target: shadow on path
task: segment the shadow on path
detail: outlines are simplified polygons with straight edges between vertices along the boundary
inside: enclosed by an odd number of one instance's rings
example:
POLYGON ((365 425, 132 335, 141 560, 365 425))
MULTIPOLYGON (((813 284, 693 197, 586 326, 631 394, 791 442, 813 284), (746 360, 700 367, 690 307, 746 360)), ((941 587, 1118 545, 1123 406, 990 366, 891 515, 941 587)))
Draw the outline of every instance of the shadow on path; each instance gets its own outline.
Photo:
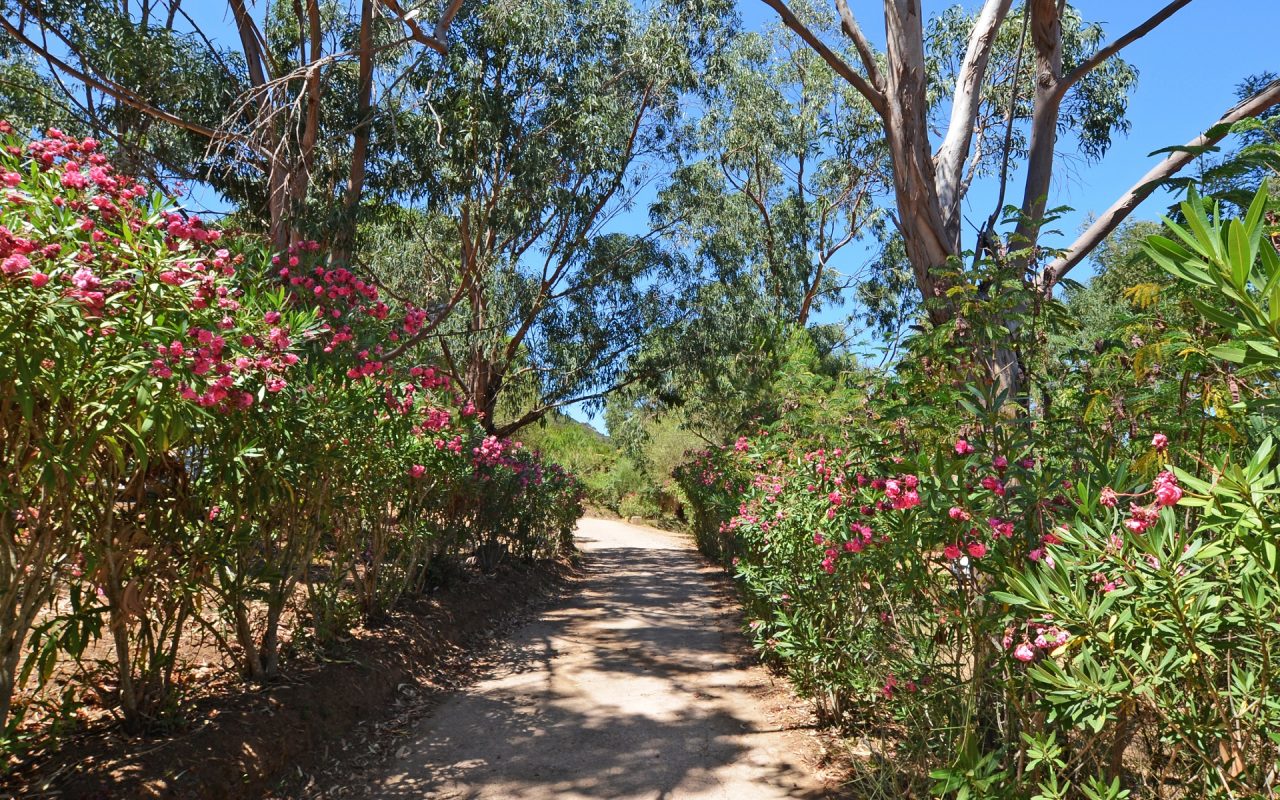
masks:
POLYGON ((782 730, 762 706, 771 679, 754 662, 737 629, 733 601, 722 579, 677 537, 648 529, 597 520, 583 520, 579 539, 587 553, 586 573, 579 591, 518 633, 494 674, 443 705, 421 725, 372 796, 386 800, 430 798, 721 798, 741 799, 827 796, 799 762, 808 739, 792 730, 782 730))

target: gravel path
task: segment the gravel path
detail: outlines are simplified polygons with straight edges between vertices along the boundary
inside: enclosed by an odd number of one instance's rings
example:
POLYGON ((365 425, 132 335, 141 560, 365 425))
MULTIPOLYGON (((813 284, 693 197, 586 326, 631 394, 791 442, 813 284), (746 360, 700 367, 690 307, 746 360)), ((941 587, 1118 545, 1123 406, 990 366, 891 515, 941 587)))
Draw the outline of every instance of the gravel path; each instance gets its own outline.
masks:
POLYGON ((436 799, 558 800, 643 798, 647 800, 755 800, 829 797, 804 761, 815 746, 813 737, 793 723, 800 717, 793 700, 755 663, 738 632, 733 600, 725 584, 681 536, 619 522, 585 519, 578 528, 578 541, 585 554, 585 575, 579 591, 516 633, 500 670, 443 703, 413 734, 377 782, 371 796, 383 800, 436 799))

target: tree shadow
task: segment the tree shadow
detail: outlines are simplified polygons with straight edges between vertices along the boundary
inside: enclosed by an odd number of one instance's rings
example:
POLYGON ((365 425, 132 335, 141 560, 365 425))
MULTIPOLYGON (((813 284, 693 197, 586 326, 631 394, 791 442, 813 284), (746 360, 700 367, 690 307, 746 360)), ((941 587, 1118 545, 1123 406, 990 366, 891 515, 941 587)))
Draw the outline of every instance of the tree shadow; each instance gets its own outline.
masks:
POLYGON ((664 798, 689 796, 817 798, 831 796, 808 787, 806 766, 788 762, 777 728, 753 708, 770 683, 764 671, 742 669, 755 661, 737 627, 736 605, 727 582, 689 550, 619 545, 611 539, 591 547, 580 590, 517 634, 489 677, 441 706, 413 736, 372 796, 386 800, 416 798, 664 798))

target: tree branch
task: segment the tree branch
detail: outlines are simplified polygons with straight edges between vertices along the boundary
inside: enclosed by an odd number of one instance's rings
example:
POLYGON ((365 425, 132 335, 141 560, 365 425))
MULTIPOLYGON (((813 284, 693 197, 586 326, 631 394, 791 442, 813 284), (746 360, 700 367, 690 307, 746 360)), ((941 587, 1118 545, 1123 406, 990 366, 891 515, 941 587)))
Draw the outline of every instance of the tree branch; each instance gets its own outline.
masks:
POLYGON ((448 47, 444 37, 461 7, 462 0, 452 0, 437 23, 432 34, 427 34, 415 19, 418 9, 406 12, 397 0, 377 0, 383 5, 410 31, 410 38, 443 55, 447 53, 448 47))
POLYGON ((879 91, 883 92, 884 84, 876 60, 874 50, 865 36, 851 10, 848 5, 847 0, 836 0, 837 9, 841 18, 842 28, 845 33, 853 42, 859 54, 871 84, 879 91))
POLYGON ((1280 80, 1275 80, 1251 97, 1231 108, 1205 133, 1188 142, 1184 147, 1170 154, 1154 167, 1097 219, 1064 253, 1041 272, 1038 283, 1046 291, 1078 264, 1130 215, 1162 182, 1175 174, 1201 154, 1204 148, 1214 145, 1229 134, 1231 125, 1241 120, 1257 116, 1280 103, 1280 80))
POLYGON ((937 192, 943 209, 959 201, 964 166, 971 146, 990 54, 998 32, 1012 4, 1012 0, 987 0, 971 31, 966 53, 958 73, 947 133, 935 159, 937 192))
POLYGON ((1077 83, 1091 71, 1124 48, 1146 35, 1193 0, 1174 0, 1148 19, 1087 59, 1059 82, 1056 93, 1059 98, 1073 85, 1077 83))
POLYGON ((127 89, 108 79, 99 79, 73 67, 30 39, 0 14, 0 26, 16 40, 34 54, 40 57, 53 67, 87 86, 91 86, 124 104, 136 110, 180 128, 215 141, 224 139, 235 140, 239 138, 227 131, 218 131, 196 123, 190 122, 153 106, 127 89))
POLYGON ((785 25, 798 34, 802 40, 821 56, 832 69, 852 85, 860 93, 864 96, 881 117, 885 117, 887 113, 887 102, 884 94, 854 69, 803 24, 782 0, 761 0, 777 12, 785 25))

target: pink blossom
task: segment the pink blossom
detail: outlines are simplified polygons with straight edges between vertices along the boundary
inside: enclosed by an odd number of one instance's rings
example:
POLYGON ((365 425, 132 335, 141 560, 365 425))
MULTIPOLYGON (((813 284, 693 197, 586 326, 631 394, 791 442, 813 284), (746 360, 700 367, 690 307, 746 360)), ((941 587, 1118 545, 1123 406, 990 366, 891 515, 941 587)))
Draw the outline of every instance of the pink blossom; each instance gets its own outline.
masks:
POLYGON ((950 560, 957 560, 961 555, 961 550, 957 544, 949 544, 944 549, 944 556, 950 560))
POLYGON ((958 456, 965 456, 973 453, 975 448, 966 440, 962 438, 957 440, 954 446, 954 450, 958 456))
POLYGON ((993 467, 997 470, 1003 472, 1008 466, 1008 461, 1006 457, 1002 456, 996 456, 993 460, 993 467))
POLYGON ((13 253, 6 258, 0 264, 0 271, 7 275, 16 275, 24 273, 30 266, 30 260, 24 255, 20 253, 13 253))
POLYGON ((749 448, 749 440, 744 436, 738 438, 735 444, 735 452, 746 452, 749 448))
POLYGON ((1158 511, 1153 507, 1148 507, 1131 504, 1130 509, 1130 516, 1125 522, 1125 527, 1137 535, 1144 532, 1158 520, 1158 511))
POLYGON ((1162 433, 1156 433, 1153 438, 1151 443, 1153 447, 1159 451, 1164 451, 1168 447, 1169 441, 1167 436, 1162 433))
POLYGON ((920 505, 920 498, 918 492, 914 490, 908 490, 893 500, 892 507, 896 510, 906 510, 920 505))
POLYGON ((30 279, 32 284, 35 288, 41 288, 49 282, 49 276, 42 272, 36 272, 32 274, 30 279))
POLYGON ((1157 477, 1154 482, 1155 495, 1157 503, 1161 506, 1169 506, 1176 505, 1183 496, 1181 488, 1177 485, 1176 478, 1171 472, 1163 471, 1157 477))
POLYGON ((1108 508, 1115 508, 1118 502, 1118 496, 1114 489, 1108 486, 1102 489, 1099 501, 1102 505, 1108 508))
POLYGON ((81 267, 71 278, 72 284, 78 289, 85 291, 90 291, 95 289, 101 284, 101 280, 87 267, 81 267))
POLYGON ((1035 658, 1035 651, 1028 642, 1022 642, 1014 649, 1014 657, 1018 660, 1024 662, 1029 662, 1035 658))
POLYGON ((967 547, 967 552, 971 557, 976 559, 984 557, 987 552, 987 548, 985 544, 981 542, 976 541, 968 543, 967 547))
POLYGON ((414 479, 422 478, 426 471, 425 465, 415 464, 409 468, 408 474, 414 479))
POLYGON ((961 521, 968 521, 971 517, 969 513, 964 509, 958 506, 952 506, 949 510, 948 514, 952 520, 961 521))

